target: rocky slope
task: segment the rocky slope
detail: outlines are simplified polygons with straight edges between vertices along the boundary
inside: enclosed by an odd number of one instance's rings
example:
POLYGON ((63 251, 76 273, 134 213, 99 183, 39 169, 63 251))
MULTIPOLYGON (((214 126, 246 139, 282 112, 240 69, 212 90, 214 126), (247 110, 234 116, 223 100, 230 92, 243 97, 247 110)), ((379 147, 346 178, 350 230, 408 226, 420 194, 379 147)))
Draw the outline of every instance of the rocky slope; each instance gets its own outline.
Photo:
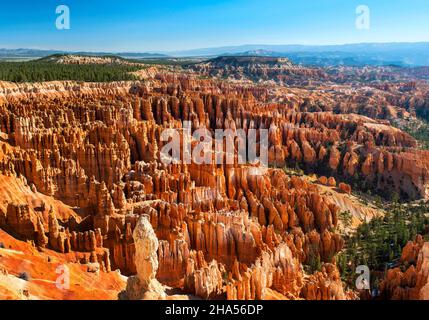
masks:
POLYGON ((101 270, 99 265, 95 263, 89 263, 90 259, 89 254, 80 253, 76 252, 65 254, 46 248, 37 248, 31 243, 18 240, 0 229, 0 299, 13 300, 89 300, 116 300, 118 292, 124 289, 126 285, 126 279, 118 272, 105 272, 101 270))
POLYGON ((381 293, 383 298, 397 300, 429 300, 429 243, 424 241, 420 235, 414 241, 410 241, 404 248, 400 261, 401 266, 388 270, 385 280, 381 283, 381 293))

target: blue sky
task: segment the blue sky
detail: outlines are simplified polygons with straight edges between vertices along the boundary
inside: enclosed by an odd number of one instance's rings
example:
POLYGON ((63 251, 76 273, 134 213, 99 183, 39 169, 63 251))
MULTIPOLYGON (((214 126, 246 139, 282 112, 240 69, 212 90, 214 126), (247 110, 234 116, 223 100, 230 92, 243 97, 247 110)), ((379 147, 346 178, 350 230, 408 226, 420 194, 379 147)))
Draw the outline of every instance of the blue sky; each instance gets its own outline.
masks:
POLYGON ((16 0, 2 2, 0 10, 0 48, 30 48, 99 51, 164 51, 246 44, 335 44, 369 42, 406 42, 429 41, 429 0, 423 0, 228 0, 106 0, 102 1, 88 0, 83 1, 71 0, 16 0), (56 16, 55 7, 61 4, 69 5, 71 13, 71 30, 56 30, 55 25, 56 16), (367 5, 371 11, 371 30, 357 30, 355 26, 356 7, 362 4, 367 5))

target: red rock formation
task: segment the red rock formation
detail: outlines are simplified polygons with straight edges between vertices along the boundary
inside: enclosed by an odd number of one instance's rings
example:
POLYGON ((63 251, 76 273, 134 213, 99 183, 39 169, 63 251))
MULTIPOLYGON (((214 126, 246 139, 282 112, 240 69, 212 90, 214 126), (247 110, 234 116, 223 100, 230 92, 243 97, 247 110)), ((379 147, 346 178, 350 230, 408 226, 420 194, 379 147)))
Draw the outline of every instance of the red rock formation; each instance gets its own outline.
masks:
POLYGON ((385 299, 400 300, 429 300, 429 243, 424 241, 421 236, 417 236, 414 242, 411 241, 404 247, 400 261, 404 266, 405 272, 401 271, 401 268, 396 268, 388 270, 386 277, 380 286, 381 294, 385 299))
MULTIPOLYGON (((338 188, 348 194, 352 188, 345 182, 354 179, 371 183, 377 189, 398 192, 413 198, 426 196, 429 179, 427 152, 415 150, 416 140, 379 119, 377 110, 372 118, 346 113, 348 98, 340 94, 336 97, 320 92, 229 83, 179 74, 163 73, 144 83, 77 84, 73 83, 53 83, 29 85, 2 85, 0 111, 1 146, 0 159, 0 187, 5 190, 0 207, 0 227, 23 240, 34 241, 35 245, 64 255, 77 254, 81 263, 98 262, 103 270, 118 269, 128 277, 137 273, 135 240, 132 235, 140 216, 147 215, 158 240, 156 279, 162 283, 204 298, 259 299, 277 295, 291 299, 343 299, 351 297, 343 290, 334 261, 345 242, 338 233, 338 207, 316 186, 304 178, 288 175, 282 167, 291 166, 326 175, 318 180, 322 184, 338 188), (161 149, 168 143, 160 138, 164 128, 177 128, 183 137, 183 121, 191 122, 191 131, 204 127, 212 133, 217 129, 269 130, 269 165, 276 168, 266 168, 263 175, 251 174, 258 168, 250 164, 166 164, 161 161, 161 149), (318 258, 324 265, 322 272, 305 274, 303 266, 318 258), (315 105, 318 98, 327 104, 315 105)), ((352 94, 350 108, 360 112, 367 100, 352 94)), ((270 75, 271 71, 261 69, 262 75, 270 75)), ((226 147, 218 153, 226 157, 226 147)), ((298 68, 297 73, 308 72, 298 68)))
POLYGON ((345 193, 350 194, 352 190, 350 185, 344 183, 340 183, 338 187, 340 190, 341 191, 345 193))

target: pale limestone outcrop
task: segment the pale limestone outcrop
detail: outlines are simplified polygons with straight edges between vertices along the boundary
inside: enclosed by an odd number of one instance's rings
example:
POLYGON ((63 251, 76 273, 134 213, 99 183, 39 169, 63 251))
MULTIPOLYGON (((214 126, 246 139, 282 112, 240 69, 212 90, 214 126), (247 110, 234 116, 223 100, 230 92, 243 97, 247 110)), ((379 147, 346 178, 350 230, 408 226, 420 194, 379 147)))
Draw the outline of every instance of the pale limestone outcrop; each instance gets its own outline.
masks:
POLYGON ((155 233, 153 229, 148 216, 142 215, 138 220, 135 228, 133 232, 133 237, 136 249, 135 256, 135 262, 137 273, 137 275, 133 276, 128 279, 126 293, 127 298, 131 300, 149 299, 151 300, 158 299, 162 299, 166 297, 163 286, 158 281, 156 278, 156 273, 158 269, 158 259, 157 252, 159 244, 155 233))

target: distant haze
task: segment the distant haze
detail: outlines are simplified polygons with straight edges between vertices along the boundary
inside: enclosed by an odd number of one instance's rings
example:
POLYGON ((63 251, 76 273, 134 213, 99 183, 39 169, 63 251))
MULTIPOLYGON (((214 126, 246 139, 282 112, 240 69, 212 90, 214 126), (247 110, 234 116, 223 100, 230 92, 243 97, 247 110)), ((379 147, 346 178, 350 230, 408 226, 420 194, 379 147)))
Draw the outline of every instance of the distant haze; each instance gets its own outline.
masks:
POLYGON ((429 66, 429 42, 419 42, 417 43, 371 43, 319 46, 308 45, 266 45, 260 44, 220 47, 196 49, 182 51, 158 52, 84 52, 53 50, 21 49, 0 49, 0 58, 17 59, 42 57, 59 53, 68 53, 92 55, 116 55, 127 58, 143 59, 154 58, 181 57, 198 57, 207 58, 225 55, 247 55, 281 57, 287 57, 293 62, 299 64, 322 66, 337 65, 348 65, 352 66, 375 65, 422 66, 429 66))
POLYGON ((243 55, 242 54, 254 55, 275 56, 288 57, 300 63, 306 63, 306 58, 311 61, 318 59, 321 61, 326 60, 326 65, 333 64, 342 64, 338 62, 342 60, 356 61, 357 65, 365 64, 378 65, 394 64, 408 66, 429 66, 429 42, 419 42, 417 43, 367 43, 323 46, 319 45, 247 45, 199 49, 183 51, 168 52, 167 54, 180 57, 191 56, 243 55))

